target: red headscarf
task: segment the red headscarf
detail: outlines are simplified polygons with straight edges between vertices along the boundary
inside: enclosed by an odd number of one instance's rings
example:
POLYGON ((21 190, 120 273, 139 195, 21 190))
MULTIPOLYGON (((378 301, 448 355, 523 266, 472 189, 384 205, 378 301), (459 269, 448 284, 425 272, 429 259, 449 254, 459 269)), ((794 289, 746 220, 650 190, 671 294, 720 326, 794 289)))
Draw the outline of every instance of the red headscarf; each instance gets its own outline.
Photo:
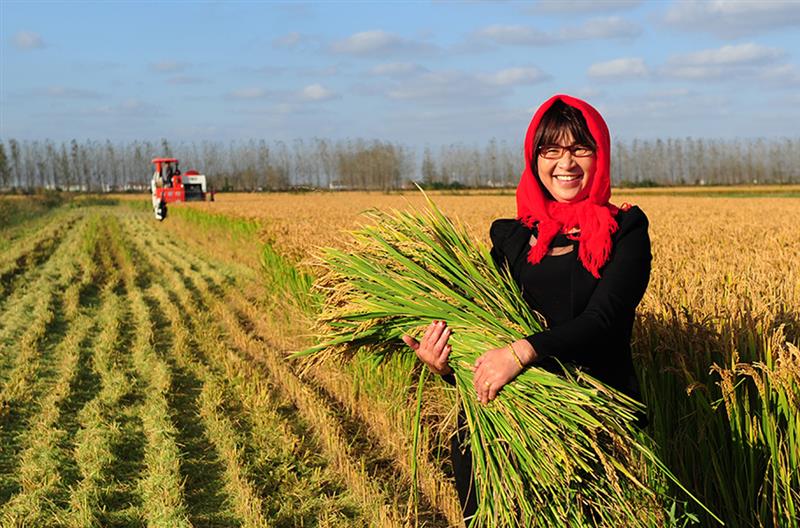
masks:
POLYGON ((610 180, 610 135, 606 124, 597 110, 582 100, 566 95, 555 95, 542 104, 534 115, 527 131, 524 148, 526 165, 516 192, 517 208, 517 218, 530 228, 538 222, 537 243, 529 250, 528 261, 535 265, 545 256, 554 237, 560 233, 567 233, 574 228, 580 228, 580 234, 576 237, 569 236, 580 241, 578 257, 585 268, 596 278, 600 278, 600 270, 609 259, 611 251, 611 235, 619 228, 614 217, 620 209, 609 202, 611 193, 610 180), (558 99, 581 112, 596 143, 596 160, 594 173, 588 175, 590 191, 588 197, 576 203, 561 203, 548 198, 533 170, 538 158, 533 143, 537 128, 544 114, 558 99))

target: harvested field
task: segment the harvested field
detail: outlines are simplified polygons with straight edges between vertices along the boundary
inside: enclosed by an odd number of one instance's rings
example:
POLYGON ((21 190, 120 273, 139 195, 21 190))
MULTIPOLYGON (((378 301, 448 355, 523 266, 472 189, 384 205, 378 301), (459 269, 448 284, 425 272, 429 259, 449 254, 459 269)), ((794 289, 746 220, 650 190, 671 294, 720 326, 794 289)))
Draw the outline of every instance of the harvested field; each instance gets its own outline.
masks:
POLYGON ((320 421, 317 415, 335 416, 341 410, 321 402, 310 415, 297 408, 320 399, 316 389, 302 382, 279 361, 285 351, 280 343, 266 343, 252 331, 254 310, 234 269, 196 254, 146 215, 123 208, 87 208, 55 216, 41 231, 18 243, 22 255, 46 242, 52 250, 42 258, 22 259, 4 297, 1 315, 0 414, 0 513, 3 526, 399 526, 405 499, 371 481, 357 453, 350 453, 350 435, 337 420, 320 421))
MULTIPOLYGON (((423 438, 414 464, 411 429, 418 369, 409 355, 380 365, 358 355, 348 364, 321 364, 305 370, 284 356, 310 343, 312 308, 296 300, 305 283, 295 269, 312 272, 315 247, 341 244, 367 208, 401 208, 423 204, 419 194, 217 195, 217 202, 173 206, 165 223, 154 222, 143 197, 129 204, 42 209, 0 228, 0 462, 0 524, 8 526, 452 526, 461 522, 445 449, 452 427, 453 392, 443 384, 430 385, 423 409, 423 438), (419 500, 414 502, 413 475, 418 482, 419 500)), ((797 526, 800 486, 797 463, 800 384, 800 251, 792 219, 800 215, 800 198, 779 196, 668 196, 618 191, 612 201, 638 204, 650 218, 654 257, 653 274, 635 326, 634 349, 651 417, 650 430, 675 473, 731 526, 797 526)), ((490 220, 514 215, 514 195, 444 195, 434 197, 442 209, 467 224, 476 238, 486 241, 490 220)), ((666 504, 663 526, 691 525, 689 514, 670 519, 666 504)))

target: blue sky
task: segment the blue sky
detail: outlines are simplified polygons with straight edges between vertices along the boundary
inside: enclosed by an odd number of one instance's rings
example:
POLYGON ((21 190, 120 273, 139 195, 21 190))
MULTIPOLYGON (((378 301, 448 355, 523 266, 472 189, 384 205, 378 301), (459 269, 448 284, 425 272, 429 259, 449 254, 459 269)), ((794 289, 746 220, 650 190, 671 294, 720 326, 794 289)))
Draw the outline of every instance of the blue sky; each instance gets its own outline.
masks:
POLYGON ((215 2, 20 2, 0 1, 0 139, 91 139, 121 141, 167 137, 172 141, 263 139, 270 141, 312 137, 384 139, 418 147, 459 142, 482 145, 491 137, 519 144, 535 107, 555 92, 583 97, 604 113, 614 137, 625 140, 691 136, 720 138, 797 136, 800 113, 800 1, 714 2, 633 1, 341 3, 215 2))

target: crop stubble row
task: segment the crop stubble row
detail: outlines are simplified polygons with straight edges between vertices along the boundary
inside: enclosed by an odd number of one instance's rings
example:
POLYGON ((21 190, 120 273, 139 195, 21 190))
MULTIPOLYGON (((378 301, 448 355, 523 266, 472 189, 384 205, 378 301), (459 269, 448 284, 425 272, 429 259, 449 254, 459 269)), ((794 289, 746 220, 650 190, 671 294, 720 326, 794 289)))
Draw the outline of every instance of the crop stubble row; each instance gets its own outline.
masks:
MULTIPOLYGON (((32 319, 2 312, 5 352, 18 360, 7 368, 5 379, 30 379, 37 389, 13 392, 5 382, 4 393, 13 394, 15 429, 7 432, 3 460, 3 503, 0 509, 4 525, 20 526, 32 523, 69 526, 130 525, 176 526, 184 522, 250 526, 313 524, 328 526, 360 524, 361 510, 337 484, 325 460, 309 454, 315 449, 298 436, 298 420, 273 411, 276 398, 272 383, 256 375, 243 358, 231 356, 232 346, 225 327, 210 314, 224 315, 223 300, 206 291, 202 300, 212 312, 196 307, 199 290, 178 287, 193 272, 192 280, 206 284, 210 277, 174 265, 174 260, 191 261, 187 254, 167 253, 162 239, 154 250, 130 238, 150 236, 145 225, 142 232, 128 231, 130 219, 123 219, 124 228, 116 230, 117 218, 104 216, 98 254, 87 257, 77 235, 71 235, 42 265, 45 269, 32 284, 15 281, 14 308, 29 311, 34 300, 43 306, 32 319), (226 482, 199 482, 190 501, 183 484, 191 480, 186 468, 206 467, 226 482), (34 372, 18 375, 24 350, 12 344, 27 333, 34 372), (191 399, 174 393, 178 377, 182 388, 190 384, 197 389, 191 399), (300 464, 308 474, 290 476, 299 452, 310 459, 300 464), (197 453, 210 443, 216 452, 198 464, 197 453), (43 335, 54 329, 53 320, 58 319, 59 332, 52 332, 46 350, 40 347, 43 335), (204 425, 201 429, 188 427, 192 412, 198 412, 204 425), (216 513, 205 507, 213 494, 221 495, 216 513), (96 261, 102 272, 88 272, 83 268, 96 261), (193 453, 181 451, 186 443, 196 446, 193 453), (44 431, 48 433, 40 444, 33 440, 44 431), (90 287, 98 288, 94 296, 86 293, 90 287), (178 311, 168 301, 175 301, 182 309, 178 311), (34 360, 46 352, 44 363, 34 360), (160 342, 163 333, 172 335, 160 342)), ((71 233, 85 233, 87 222, 82 220, 71 233)), ((228 318, 226 325, 239 324, 228 318)))
POLYGON ((310 424, 314 436, 323 447, 328 458, 345 478, 351 493, 355 493, 361 503, 369 506, 372 519, 370 525, 396 526, 399 522, 398 504, 393 507, 382 504, 386 499, 360 466, 365 463, 352 460, 353 453, 339 424, 339 417, 314 391, 289 370, 283 361, 284 351, 259 341, 249 334, 242 324, 252 325, 253 321, 242 321, 241 314, 235 313, 229 306, 250 302, 233 293, 226 299, 217 298, 221 292, 217 285, 227 280, 209 269, 207 264, 195 257, 191 264, 185 261, 192 258, 185 253, 175 253, 175 246, 164 244, 157 247, 158 251, 173 252, 172 261, 176 268, 182 268, 187 275, 195 278, 191 281, 201 298, 197 303, 213 305, 212 313, 226 324, 227 330, 241 355, 228 355, 231 360, 243 367, 254 360, 261 368, 249 369, 248 377, 253 381, 268 375, 271 384, 277 385, 281 392, 289 396, 291 403, 299 408, 304 420, 310 424), (191 272, 192 267, 205 270, 206 276, 191 272))

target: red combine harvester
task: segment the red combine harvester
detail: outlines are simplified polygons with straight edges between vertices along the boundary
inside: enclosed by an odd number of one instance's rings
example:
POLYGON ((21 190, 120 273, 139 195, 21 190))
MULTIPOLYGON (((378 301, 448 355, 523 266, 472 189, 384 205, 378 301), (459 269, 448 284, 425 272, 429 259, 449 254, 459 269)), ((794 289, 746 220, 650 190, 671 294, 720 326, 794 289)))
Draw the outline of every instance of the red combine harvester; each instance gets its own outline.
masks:
POLYGON ((151 161, 155 167, 152 184, 153 198, 166 203, 182 201, 204 201, 206 197, 206 177, 194 170, 190 170, 182 174, 179 168, 179 160, 174 158, 156 158, 151 161))

